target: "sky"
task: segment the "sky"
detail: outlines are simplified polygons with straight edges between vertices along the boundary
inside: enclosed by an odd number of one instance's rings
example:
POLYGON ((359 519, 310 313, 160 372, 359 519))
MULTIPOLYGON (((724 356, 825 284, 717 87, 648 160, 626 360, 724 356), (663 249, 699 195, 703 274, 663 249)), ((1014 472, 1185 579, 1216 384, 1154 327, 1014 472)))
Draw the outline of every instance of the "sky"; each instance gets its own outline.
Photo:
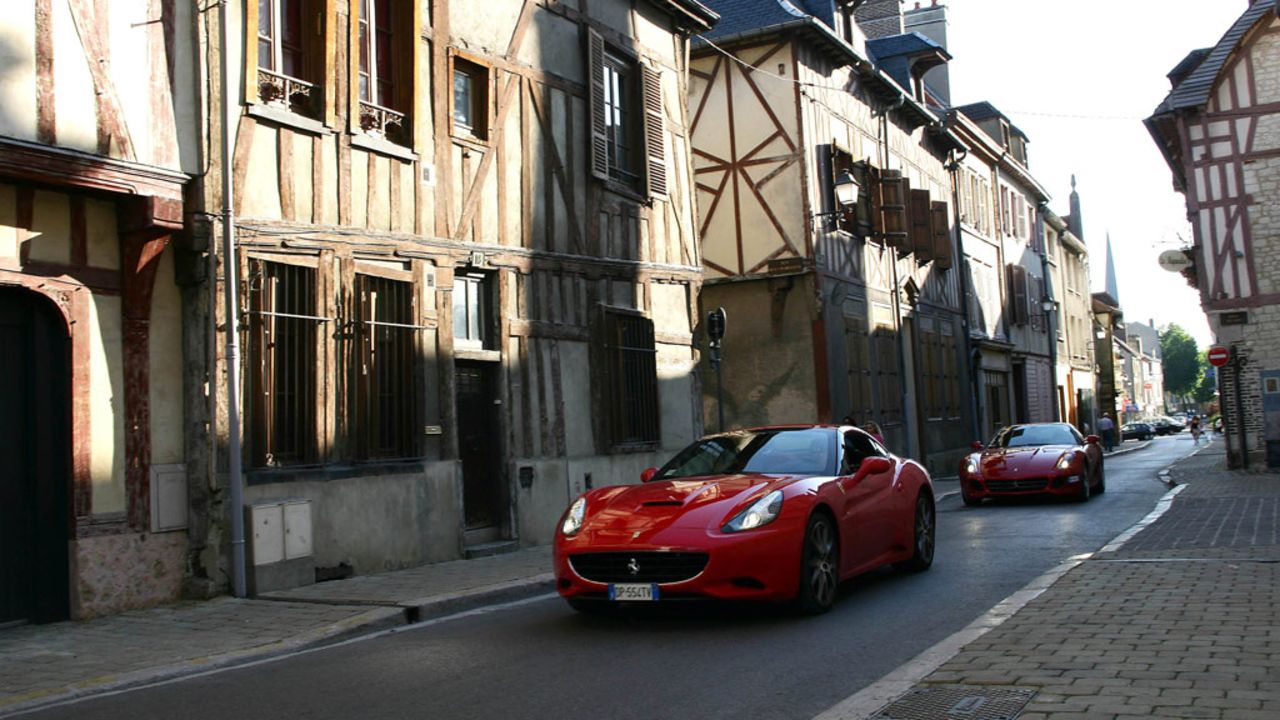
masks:
POLYGON ((1171 172, 1142 122, 1171 89, 1166 74, 1193 49, 1215 45, 1248 6, 1247 0, 943 0, 947 6, 949 63, 953 105, 990 101, 1029 137, 1030 171, 1051 194, 1050 207, 1064 217, 1068 213, 1072 173, 1077 179, 1094 291, 1105 290, 1105 242, 1110 233, 1117 270, 1119 299, 1127 321, 1154 322, 1158 328, 1174 322, 1186 329, 1203 349, 1213 340, 1196 291, 1180 276, 1157 266, 1159 252, 1192 243, 1184 198, 1173 190, 1171 172))

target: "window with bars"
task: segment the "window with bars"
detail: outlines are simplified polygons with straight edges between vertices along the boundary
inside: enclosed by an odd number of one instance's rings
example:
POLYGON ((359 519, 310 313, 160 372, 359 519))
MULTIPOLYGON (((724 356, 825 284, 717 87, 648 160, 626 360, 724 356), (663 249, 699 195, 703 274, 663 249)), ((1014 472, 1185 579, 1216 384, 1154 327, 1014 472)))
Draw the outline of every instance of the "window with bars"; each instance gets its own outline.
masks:
POLYGON ((417 425, 416 338, 421 327, 415 323, 416 313, 412 283, 357 273, 355 282, 356 342, 352 432, 360 459, 395 459, 419 456, 417 425))
POLYGON ((606 309, 603 319, 603 348, 605 360, 606 376, 602 396, 606 405, 605 414, 608 419, 607 436, 612 447, 620 447, 651 444, 659 441, 659 413, 654 326, 652 320, 640 315, 606 309))
POLYGON ((614 182, 631 190, 653 196, 665 196, 667 192, 664 116, 660 71, 640 62, 628 54, 607 44, 599 33, 588 29, 588 67, 590 72, 591 148, 592 173, 597 178, 614 182))
POLYGON ((250 333, 249 352, 251 463, 257 467, 271 467, 294 464, 305 464, 317 461, 316 442, 316 383, 317 327, 326 320, 316 316, 316 272, 313 268, 250 259, 249 328, 250 333))

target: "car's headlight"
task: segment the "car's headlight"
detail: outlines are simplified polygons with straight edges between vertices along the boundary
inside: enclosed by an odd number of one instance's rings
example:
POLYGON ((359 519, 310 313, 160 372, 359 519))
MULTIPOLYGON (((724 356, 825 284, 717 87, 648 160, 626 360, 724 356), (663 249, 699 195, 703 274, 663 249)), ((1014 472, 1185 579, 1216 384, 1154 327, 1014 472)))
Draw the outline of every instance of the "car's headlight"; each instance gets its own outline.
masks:
POLYGON ((1070 469, 1074 458, 1072 455, 1063 455, 1057 463, 1057 467, 1059 470, 1066 471, 1070 469))
POLYGON ((970 458, 965 461, 964 470, 965 474, 972 476, 979 475, 977 462, 975 458, 970 458))
POLYGON ((560 529, 563 535, 568 536, 572 536, 578 533, 583 525, 585 515, 586 501, 586 497, 580 497, 571 505, 563 521, 560 529))
POLYGON ((760 527, 767 524, 777 518, 780 513, 783 500, 783 493, 778 489, 766 495, 755 502, 724 525, 721 531, 728 532, 736 532, 760 527))

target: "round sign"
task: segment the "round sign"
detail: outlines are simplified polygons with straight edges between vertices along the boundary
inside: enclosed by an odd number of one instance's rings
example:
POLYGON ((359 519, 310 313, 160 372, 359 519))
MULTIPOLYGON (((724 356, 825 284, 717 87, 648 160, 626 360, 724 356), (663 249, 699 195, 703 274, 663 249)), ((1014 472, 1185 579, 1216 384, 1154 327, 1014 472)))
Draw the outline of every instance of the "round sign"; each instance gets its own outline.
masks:
POLYGON ((1158 259, 1160 267, 1171 272, 1180 272, 1188 268, 1193 263, 1185 251, 1176 249, 1171 249, 1161 253, 1158 259))
POLYGON ((1210 364, 1216 367, 1223 367, 1230 359, 1230 352, 1225 346, 1212 346, 1207 353, 1207 358, 1210 364))

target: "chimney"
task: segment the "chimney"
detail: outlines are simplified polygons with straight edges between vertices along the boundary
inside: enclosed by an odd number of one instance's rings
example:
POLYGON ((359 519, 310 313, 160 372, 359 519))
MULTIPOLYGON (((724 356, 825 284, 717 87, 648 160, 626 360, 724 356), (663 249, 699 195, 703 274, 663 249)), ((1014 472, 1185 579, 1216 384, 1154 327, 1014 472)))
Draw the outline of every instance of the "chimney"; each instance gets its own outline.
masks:
MULTIPOLYGON (((915 8, 904 15, 904 32, 918 32, 947 50, 947 29, 948 23, 946 6, 938 4, 937 0, 933 0, 931 6, 922 8, 920 2, 915 2, 915 8)), ((939 98, 946 107, 951 105, 949 73, 948 65, 944 64, 928 71, 924 76, 923 81, 939 98)))
POLYGON ((902 0, 868 0, 855 9, 855 19, 868 40, 903 34, 902 0))

